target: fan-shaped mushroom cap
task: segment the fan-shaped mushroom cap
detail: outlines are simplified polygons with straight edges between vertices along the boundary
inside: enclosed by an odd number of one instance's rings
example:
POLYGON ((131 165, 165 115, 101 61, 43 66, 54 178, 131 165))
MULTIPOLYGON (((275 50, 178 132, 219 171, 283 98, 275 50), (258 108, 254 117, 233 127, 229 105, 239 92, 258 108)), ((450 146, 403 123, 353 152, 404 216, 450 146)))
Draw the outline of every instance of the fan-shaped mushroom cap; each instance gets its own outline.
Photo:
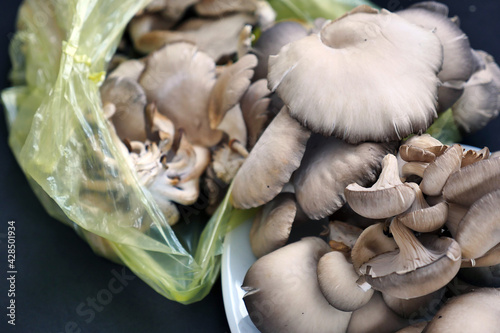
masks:
POLYGON ((478 258, 469 260, 463 260, 461 266, 462 268, 467 267, 488 267, 498 265, 500 264, 500 244, 498 244, 491 249, 482 256, 478 258))
POLYGON ((247 146, 250 150, 255 144, 264 129, 265 125, 268 120, 269 116, 267 109, 271 101, 269 97, 270 92, 267 87, 267 79, 261 79, 251 84, 243 96, 240 101, 240 105, 244 120, 247 127, 247 131, 248 139, 247 146))
POLYGON ((444 333, 467 332, 497 332, 500 325, 500 291, 497 289, 477 289, 469 293, 455 297, 448 301, 443 308, 439 310, 432 320, 423 331, 427 333, 444 333))
POLYGON ((409 324, 408 320, 401 318, 388 307, 383 300, 380 292, 374 292, 372 297, 366 305, 353 312, 347 331, 347 333, 364 333, 368 332, 373 333, 382 333, 393 332, 408 325, 409 324))
POLYGON ((116 77, 124 77, 129 78, 135 81, 138 81, 142 73, 145 68, 145 63, 141 60, 131 59, 123 62, 118 65, 116 69, 115 69, 108 75, 108 79, 116 77))
POLYGON ((439 79, 444 83, 439 89, 439 110, 444 111, 451 107, 460 96, 463 90, 463 84, 469 79, 473 72, 474 62, 468 38, 463 32, 452 20, 448 18, 448 11, 446 6, 434 3, 432 4, 426 3, 423 5, 417 4, 417 5, 397 12, 397 14, 409 21, 426 29, 433 30, 443 46, 443 63, 442 68, 438 75, 439 79))
POLYGON ((404 318, 408 318, 413 321, 420 319, 425 319, 430 320, 437 310, 436 304, 440 304, 444 296, 446 288, 444 287, 429 294, 414 298, 408 299, 403 299, 395 297, 382 293, 383 298, 388 307, 396 313, 404 318))
POLYGON ((357 145, 352 145, 334 137, 325 137, 315 133, 308 142, 305 153, 300 166, 294 174, 293 181, 298 202, 308 216, 312 219, 319 219, 330 215, 344 205, 346 201, 344 194, 345 187, 353 182, 364 186, 373 184, 376 180, 381 168, 381 162, 386 154, 394 151, 395 145, 390 143, 379 144, 370 142, 357 145))
POLYGON ((256 54, 258 58, 258 65, 255 70, 254 79, 255 80, 266 78, 268 74, 268 60, 269 56, 278 54, 280 50, 283 46, 307 36, 308 33, 304 26, 297 22, 291 21, 283 21, 277 23, 273 26, 263 31, 254 46, 252 52, 256 54))
POLYGON ((500 202, 500 190, 495 191, 487 194, 473 204, 458 226, 457 234, 455 238, 462 248, 462 254, 465 259, 474 259, 482 256, 491 249, 500 243, 500 216, 499 212, 500 202))
POLYGON ((385 10, 379 12, 367 6, 360 6, 348 14, 324 26, 319 34, 308 36, 283 47, 278 55, 269 57, 269 85, 272 91, 276 91, 289 108, 291 115, 313 131, 326 135, 334 135, 350 143, 365 141, 392 141, 403 138, 412 133, 422 132, 430 125, 437 114, 435 108, 439 81, 436 75, 441 66, 442 54, 440 42, 431 31, 427 31, 385 10))
POLYGON ((132 79, 125 77, 113 77, 107 79, 101 87, 100 92, 103 105, 109 103, 114 104, 116 111, 110 119, 114 126, 117 134, 120 139, 125 139, 141 141, 146 141, 146 128, 144 114, 144 110, 146 106, 146 94, 140 85, 132 79))
POLYGON ((399 177, 397 160, 395 156, 391 154, 387 154, 382 161, 382 171, 376 183, 371 188, 365 188, 355 183, 348 185, 345 189, 346 200, 354 211, 363 216, 370 218, 386 218, 394 216, 404 212, 410 207, 415 199, 415 193, 412 187, 405 183, 402 183, 399 177))
POLYGON ((441 194, 447 180, 452 173, 460 169, 463 155, 461 145, 456 144, 447 149, 444 153, 436 158, 434 162, 430 163, 425 169, 420 185, 421 191, 428 195, 436 196, 441 194))
POLYGON ((145 12, 160 12, 163 17, 174 22, 180 19, 185 12, 188 8, 190 6, 198 2, 200 0, 152 0, 145 8, 145 12))
POLYGON ((460 129, 468 133, 476 131, 482 128, 492 119, 498 116, 500 108, 500 69, 491 56, 485 53, 480 53, 485 60, 486 64, 485 68, 474 73, 466 83, 464 93, 456 103, 452 107, 454 119, 460 129))
POLYGON ((446 202, 441 202, 433 206, 430 206, 425 199, 423 194, 418 185, 414 183, 408 183, 414 190, 416 194, 416 198, 408 211, 398 216, 399 221, 412 230, 420 232, 429 232, 434 231, 442 227, 446 222, 448 215, 448 206, 446 202))
POLYGON ((464 167, 484 159, 488 159, 490 156, 490 152, 488 147, 484 147, 484 148, 478 151, 470 149, 468 150, 464 150, 463 154, 463 158, 461 163, 461 167, 464 167))
MULTIPOLYGON (((212 89, 208 103, 208 112, 211 128, 214 129, 219 125, 227 111, 234 107, 239 101, 250 85, 250 80, 253 75, 253 69, 257 64, 257 59, 254 55, 248 54, 241 58, 235 63, 225 67, 223 71, 217 79, 212 89)), ((246 141, 241 143, 246 144, 246 141)))
POLYGON ((250 233, 250 244, 254 255, 259 258, 285 245, 289 237, 292 226, 298 214, 299 207, 292 193, 280 193, 271 201, 266 204, 259 212, 254 219, 250 233))
POLYGON ((272 200, 281 190, 284 184, 288 182, 292 174, 299 166, 311 132, 304 128, 288 114, 288 110, 285 106, 266 129, 250 153, 247 159, 238 172, 234 180, 232 195, 232 202, 235 207, 241 209, 246 209, 259 206, 272 200))
POLYGON ((461 169, 451 174, 443 189, 443 196, 447 202, 456 203, 467 207, 471 205, 486 194, 500 188, 500 159, 496 158, 490 158, 486 160, 482 160, 461 169))
POLYGON ((317 270, 318 274, 318 279, 320 288, 323 294, 330 304, 336 308, 343 311, 353 311, 358 309, 370 301, 374 291, 371 289, 364 291, 356 282, 359 277, 355 271, 352 264, 347 261, 343 253, 335 251, 324 254, 319 261, 317 270))
POLYGON ((247 292, 243 299, 251 319, 261 332, 285 332, 289 333, 298 332, 342 332, 346 330, 351 314, 336 309, 329 304, 321 292, 318 283, 316 271, 318 261, 322 255, 329 251, 328 245, 321 239, 307 236, 300 241, 288 245, 258 259, 250 268, 245 277, 242 288, 247 292))
POLYGON ((411 231, 395 218, 391 222, 390 230, 398 246, 399 250, 381 254, 363 264, 360 268, 366 280, 373 288, 398 298, 412 298, 422 296, 435 291, 446 285, 456 274, 460 268, 461 250, 457 242, 451 238, 443 237, 439 238, 433 235, 424 235, 417 239, 411 231))
POLYGON ((328 226, 328 238, 331 247, 332 245, 332 240, 336 244, 341 244, 346 247, 351 251, 355 243, 363 231, 363 229, 357 227, 350 224, 339 221, 331 221, 328 226))
MULTIPOLYGON (((419 156, 417 154, 409 152, 405 154, 405 151, 412 147, 417 149, 419 148, 428 152, 430 147, 434 147, 443 146, 441 142, 430 135, 426 133, 412 136, 402 143, 399 150, 397 157, 400 177, 404 179, 402 170, 403 166, 409 161, 414 161, 408 158, 413 157, 419 156), (404 159, 402 153, 406 155, 407 161, 404 159)), ((427 159, 431 159, 433 154, 435 160, 435 152, 431 155, 426 153, 427 159)), ((423 156, 416 161, 424 162, 428 163, 423 156)), ((425 152, 421 152, 420 155, 426 154, 425 152)))
POLYGON ((146 92, 148 100, 155 102, 159 112, 165 115, 175 123, 177 128, 182 128, 191 143, 207 146, 213 146, 221 140, 222 132, 218 130, 212 130, 209 125, 207 109, 209 94, 215 82, 215 64, 213 60, 193 45, 185 43, 175 43, 167 46, 153 53, 148 57, 146 68, 141 77, 140 82, 146 92))
POLYGON ((357 273, 361 275, 360 267, 365 263, 380 254, 397 250, 397 245, 393 238, 388 237, 383 233, 386 227, 386 223, 377 223, 365 229, 358 238, 352 249, 351 256, 354 268, 357 273))

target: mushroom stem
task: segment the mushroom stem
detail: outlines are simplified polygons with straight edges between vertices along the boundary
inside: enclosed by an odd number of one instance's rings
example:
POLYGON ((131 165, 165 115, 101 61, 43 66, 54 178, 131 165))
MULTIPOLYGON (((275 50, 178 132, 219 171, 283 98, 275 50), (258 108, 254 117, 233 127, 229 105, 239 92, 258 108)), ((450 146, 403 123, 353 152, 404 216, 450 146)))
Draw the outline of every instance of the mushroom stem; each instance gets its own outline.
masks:
POLYGON ((405 164, 404 164, 402 168, 402 177, 406 179, 407 178, 411 175, 416 175, 420 177, 423 177, 425 169, 426 169, 429 164, 430 163, 420 162, 409 162, 405 164))
POLYGON ((397 160, 395 156, 391 154, 387 154, 382 161, 382 170, 379 177, 377 181, 373 186, 373 188, 383 188, 387 186, 394 186, 398 185, 402 183, 399 177, 398 166, 397 160))
POLYGON ((246 158, 249 154, 249 153, 243 145, 237 140, 234 139, 229 142, 229 147, 235 152, 239 154, 243 157, 246 158))

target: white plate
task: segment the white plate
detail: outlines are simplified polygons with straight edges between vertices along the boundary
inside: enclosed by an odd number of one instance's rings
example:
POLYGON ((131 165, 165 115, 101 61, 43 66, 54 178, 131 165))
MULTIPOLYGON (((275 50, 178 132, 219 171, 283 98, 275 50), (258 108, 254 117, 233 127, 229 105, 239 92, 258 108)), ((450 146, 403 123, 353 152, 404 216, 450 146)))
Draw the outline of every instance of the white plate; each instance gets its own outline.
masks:
MULTIPOLYGON (((228 322, 232 333, 258 333, 259 331, 252 322, 247 311, 242 298, 245 292, 241 288, 245 275, 250 266, 257 260, 252 253, 249 241, 249 232, 253 221, 250 219, 241 224, 241 225, 226 235, 224 242, 223 249, 221 269, 221 278, 224 306, 228 322)), ((480 150, 478 148, 461 144, 464 149, 480 150)))
POLYGON ((259 331, 252 322, 249 316, 242 298, 245 292, 241 288, 245 275, 251 265, 256 261, 256 257, 252 253, 249 241, 249 232, 253 221, 249 219, 226 235, 224 242, 221 267, 221 277, 224 307, 229 325, 232 333, 258 333, 259 331))

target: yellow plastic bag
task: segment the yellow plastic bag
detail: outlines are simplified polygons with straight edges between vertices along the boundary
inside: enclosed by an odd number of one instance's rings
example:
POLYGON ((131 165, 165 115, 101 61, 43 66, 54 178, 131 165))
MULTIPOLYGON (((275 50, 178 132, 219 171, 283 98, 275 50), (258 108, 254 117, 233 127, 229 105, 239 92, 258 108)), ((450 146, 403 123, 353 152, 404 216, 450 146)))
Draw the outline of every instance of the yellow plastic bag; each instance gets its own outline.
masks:
MULTIPOLYGON (((234 221, 243 220, 247 213, 233 211, 227 197, 202 232, 179 240, 148 192, 143 190, 115 144, 116 136, 109 131, 102 113, 98 86, 105 76, 105 66, 113 55, 127 23, 148 1, 144 0, 28 0, 22 6, 19 17, 18 31, 12 44, 11 55, 13 62, 12 79, 16 86, 2 92, 2 99, 6 108, 10 134, 9 143, 19 163, 48 212, 53 216, 73 226, 89 242, 96 252, 127 265, 133 272, 164 296, 182 303, 190 303, 200 300, 208 293, 218 274, 223 239, 232 216, 234 221), (194 244, 189 244, 188 239, 194 239, 194 244)), ((196 220, 196 211, 193 207, 190 217, 196 220)))

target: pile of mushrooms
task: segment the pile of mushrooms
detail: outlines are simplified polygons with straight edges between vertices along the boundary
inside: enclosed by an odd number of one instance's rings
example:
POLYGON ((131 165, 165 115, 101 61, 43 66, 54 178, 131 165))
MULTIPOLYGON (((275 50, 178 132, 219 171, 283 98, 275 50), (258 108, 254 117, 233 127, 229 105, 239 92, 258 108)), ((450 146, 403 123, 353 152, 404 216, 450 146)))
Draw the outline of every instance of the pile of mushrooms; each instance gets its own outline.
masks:
MULTIPOLYGON (((234 178, 231 200, 235 207, 243 209, 263 206, 252 223, 250 243, 257 260, 247 272, 242 287, 247 292, 243 298, 250 317, 261 332, 442 332, 441 317, 459 317, 459 307, 472 305, 483 297, 499 302, 498 290, 486 289, 454 298, 443 307, 450 294, 449 284, 462 276, 462 270, 491 269, 483 278, 459 280, 466 285, 499 288, 500 241, 498 237, 500 194, 500 158, 485 148, 479 151, 465 149, 459 145, 445 145, 423 132, 432 124, 438 112, 452 106, 458 123, 466 130, 479 128, 498 113, 500 92, 497 75, 498 67, 486 53, 472 51, 455 18, 449 20, 446 6, 433 2, 426 2, 397 13, 361 6, 332 22, 326 22, 317 31, 283 46, 277 55, 269 57, 268 86, 285 104, 260 137, 234 178), (492 113, 477 105, 479 89, 490 102, 492 113), (326 231, 320 234, 313 231, 319 225, 328 225, 326 231), (302 229, 304 238, 295 241, 297 229, 302 229), (491 78, 479 84, 477 75, 491 78)), ((489 317, 498 315, 494 307, 486 306, 489 317)))

